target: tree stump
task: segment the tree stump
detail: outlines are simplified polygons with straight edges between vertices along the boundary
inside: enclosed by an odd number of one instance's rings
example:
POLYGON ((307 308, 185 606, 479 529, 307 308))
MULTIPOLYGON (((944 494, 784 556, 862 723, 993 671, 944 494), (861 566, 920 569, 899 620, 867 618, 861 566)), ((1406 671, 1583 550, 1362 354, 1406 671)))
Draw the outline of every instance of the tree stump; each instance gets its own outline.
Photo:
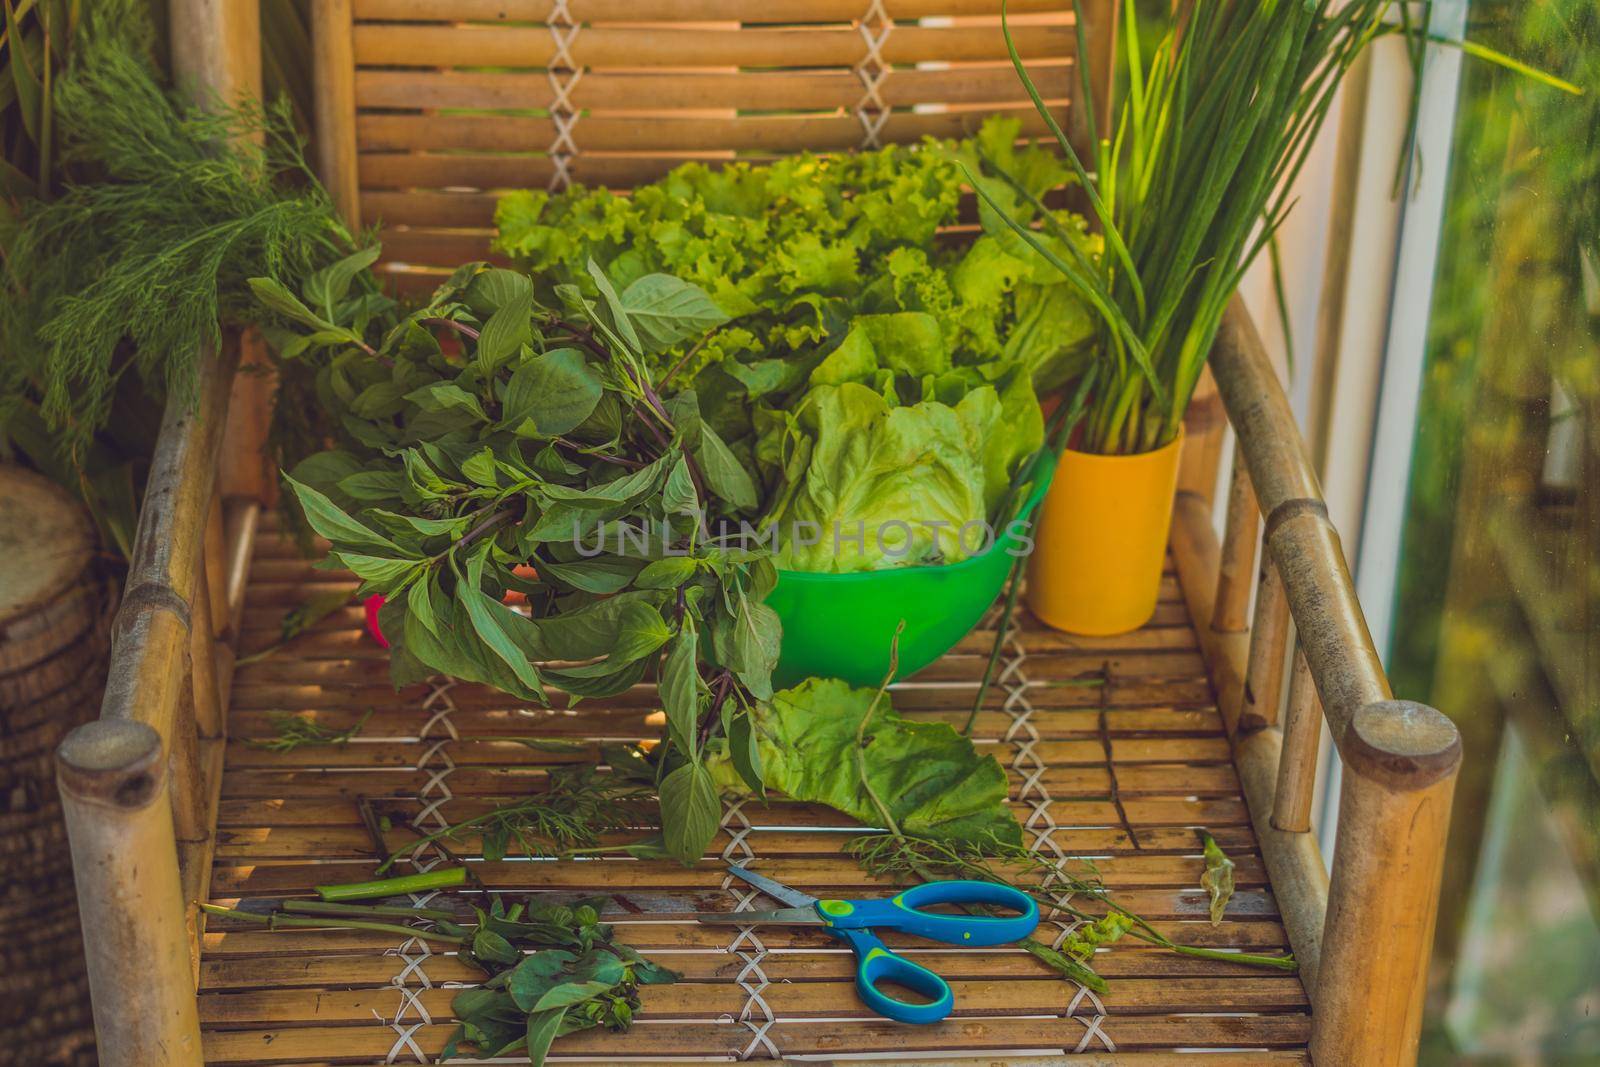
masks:
POLYGON ((115 584, 101 562, 90 518, 68 492, 34 472, 0 464, 0 868, 7 873, 0 887, 0 1039, 8 1048, 31 1047, 43 1063, 94 1063, 94 1038, 70 857, 55 784, 54 751, 67 732, 98 715, 107 669, 115 584))

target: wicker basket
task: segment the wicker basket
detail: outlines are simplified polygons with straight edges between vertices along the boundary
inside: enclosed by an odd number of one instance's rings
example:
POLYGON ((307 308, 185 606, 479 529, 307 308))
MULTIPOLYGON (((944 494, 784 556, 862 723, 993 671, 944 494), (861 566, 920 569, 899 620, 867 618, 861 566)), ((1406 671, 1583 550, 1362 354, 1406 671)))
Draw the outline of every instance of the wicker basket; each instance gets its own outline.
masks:
POLYGON ((92 526, 71 496, 37 474, 14 467, 0 466, 0 603, 0 868, 7 872, 0 893, 0 1039, 6 1046, 42 1049, 43 1063, 95 1063, 94 1038, 70 858, 54 777, 53 752, 67 731, 96 716, 106 675, 114 587, 97 558, 92 526))

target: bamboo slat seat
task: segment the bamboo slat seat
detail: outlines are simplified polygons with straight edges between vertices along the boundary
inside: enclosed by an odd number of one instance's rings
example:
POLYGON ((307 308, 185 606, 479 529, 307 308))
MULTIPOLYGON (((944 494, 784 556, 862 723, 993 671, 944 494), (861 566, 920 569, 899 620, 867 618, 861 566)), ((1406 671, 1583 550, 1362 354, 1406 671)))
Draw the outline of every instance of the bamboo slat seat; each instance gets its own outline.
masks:
MULTIPOLYGON (((749 801, 730 807, 711 855, 696 867, 628 860, 473 863, 490 890, 607 895, 620 937, 684 974, 682 984, 647 989, 639 1024, 629 1034, 579 1033, 556 1043, 557 1056, 750 1058, 955 1053, 1092 1053, 1138 1063, 1183 1049, 1251 1049, 1233 1062, 1301 1062, 1309 1031, 1308 1001, 1298 976, 1184 957, 1129 941, 1097 957, 1111 992, 1096 998, 1015 948, 960 950, 902 941, 954 984, 958 1012, 946 1025, 916 1028, 883 1024, 855 998, 850 953, 820 932, 768 927, 759 936, 691 923, 685 913, 738 906, 721 868, 724 859, 742 860, 812 892, 884 894, 841 849, 853 824, 821 807, 749 801)), ((1170 572, 1156 617, 1146 629, 1119 638, 1077 639, 1022 621, 973 735, 1011 771, 1014 809, 1034 848, 1090 860, 1117 897, 1179 943, 1274 953, 1287 947, 1196 637, 1170 572), (1236 861, 1238 889, 1220 927, 1209 924, 1196 827, 1206 826, 1236 861)), ((383 845, 395 849, 423 830, 463 819, 536 786, 549 765, 596 758, 593 749, 549 753, 497 738, 540 736, 579 742, 654 737, 650 688, 561 712, 529 707, 480 686, 436 684, 392 690, 384 651, 362 632, 360 609, 350 606, 234 675, 211 893, 219 901, 307 896, 315 884, 369 877, 375 845, 358 808, 362 797, 392 824, 383 845), (372 708, 358 740, 277 754, 251 744, 272 736, 274 716, 288 712, 342 731, 372 708)), ((432 1058, 450 1031, 450 984, 482 978, 454 956, 380 934, 266 931, 212 921, 202 944, 199 1008, 208 1063, 383 1062, 403 1032, 432 1058)), ((265 517, 246 593, 240 656, 275 644, 282 614, 311 595, 355 583, 313 568, 265 517)), ((948 656, 894 690, 895 707, 917 718, 963 722, 993 634, 980 628, 948 656)), ((449 846, 458 857, 474 857, 478 841, 470 837, 449 846)), ((1066 926, 1047 920, 1036 936, 1049 942, 1066 926)), ((418 1062, 406 1044, 394 1062, 418 1062)))
MULTIPOLYGON (((740 859, 803 889, 885 894, 843 850, 854 828, 830 809, 775 801, 732 804, 712 853, 694 867, 626 859, 476 862, 476 893, 604 894, 621 938, 683 973, 681 985, 648 987, 636 1027, 626 1034, 585 1031, 558 1040, 556 1056, 617 1064, 663 1059, 1006 1064, 1208 1064, 1414 1065, 1460 736, 1439 711, 1393 698, 1280 379, 1243 305, 1235 299, 1209 356, 1215 387, 1191 404, 1161 602, 1149 626, 1120 638, 1072 639, 1021 616, 974 734, 1010 771, 1013 808, 1036 849, 1101 878, 1118 900, 1175 941, 1232 951, 1295 952, 1299 975, 1183 956, 1123 939, 1094 961, 1111 988, 1095 997, 1018 950, 907 946, 954 984, 957 1014, 937 1027, 909 1027, 870 1017, 853 994, 849 953, 814 931, 699 927, 688 913, 740 906, 721 864, 740 859), (1331 877, 1310 819, 1324 723, 1343 765, 1331 877), (1220 925, 1210 925, 1196 827, 1207 827, 1236 862, 1237 890, 1220 925), (1230 426, 1237 443, 1232 477, 1219 484, 1219 458, 1230 426), (1226 528, 1212 524, 1225 491, 1226 528)), ((99 720, 76 729, 57 751, 57 773, 76 875, 100 1056, 107 1067, 431 1063, 449 1035, 452 988, 477 976, 453 955, 377 933, 265 930, 203 915, 197 901, 261 903, 371 876, 375 855, 541 785, 554 765, 597 761, 598 743, 656 736, 650 688, 558 710, 531 709, 483 687, 440 681, 396 691, 355 607, 340 610, 266 658, 286 610, 354 582, 311 567, 270 517, 274 476, 260 461, 272 404, 258 341, 246 332, 200 358, 196 403, 168 405, 146 490, 99 720), (284 712, 348 730, 372 712, 348 744, 276 752, 257 746, 284 712), (534 749, 511 739, 531 735, 573 742, 534 749)), ((991 0, 312 0, 318 171, 350 228, 377 226, 394 283, 429 288, 442 271, 485 254, 497 192, 583 182, 627 190, 687 159, 730 161, 964 133, 986 112, 1032 113, 1007 63, 991 0)), ((1113 71, 1116 0, 1011 0, 1019 48, 1071 136, 1088 134, 1079 76, 1093 86, 1103 133, 1113 71)), ((177 81, 226 98, 259 91, 257 5, 172 0, 177 81)), ((982 628, 894 693, 895 706, 910 716, 965 722, 993 635, 982 628)), ((1051 916, 1035 936, 1052 941, 1066 929, 1051 916)), ((450 853, 475 858, 479 842, 465 837, 450 853)), ((445 859, 429 851, 401 871, 445 859)))

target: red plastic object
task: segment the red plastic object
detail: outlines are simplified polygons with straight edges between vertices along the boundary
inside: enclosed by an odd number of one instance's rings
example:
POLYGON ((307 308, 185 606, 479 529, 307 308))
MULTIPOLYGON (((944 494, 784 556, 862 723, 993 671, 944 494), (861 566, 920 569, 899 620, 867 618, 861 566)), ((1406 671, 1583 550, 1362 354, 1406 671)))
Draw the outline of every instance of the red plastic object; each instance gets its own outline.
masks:
MULTIPOLYGON (((382 633, 379 621, 379 612, 386 602, 386 598, 381 594, 373 594, 364 600, 365 624, 368 633, 381 647, 387 649, 392 646, 382 633)), ((530 580, 537 579, 537 570, 529 565, 520 565, 512 569, 514 573, 520 577, 530 580)), ((528 598, 520 592, 511 591, 506 594, 502 602, 511 605, 526 603, 528 598)))
POLYGON ((373 594, 364 601, 366 630, 381 647, 386 649, 390 647, 390 643, 382 633, 379 622, 379 610, 383 607, 386 598, 380 594, 373 594))

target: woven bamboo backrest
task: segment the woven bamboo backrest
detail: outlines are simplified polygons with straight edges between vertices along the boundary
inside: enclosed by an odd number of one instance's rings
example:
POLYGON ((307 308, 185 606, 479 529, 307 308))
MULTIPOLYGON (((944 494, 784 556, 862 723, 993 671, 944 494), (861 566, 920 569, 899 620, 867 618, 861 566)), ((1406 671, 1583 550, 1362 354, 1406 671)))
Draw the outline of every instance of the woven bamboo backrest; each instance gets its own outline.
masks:
MULTIPOLYGON (((1008 60, 998 18, 999 0, 317 0, 318 135, 323 176, 349 218, 381 227, 387 262, 417 285, 432 281, 439 267, 486 256, 497 192, 514 188, 562 188, 570 182, 625 188, 654 179, 685 160, 761 160, 800 150, 850 149, 970 133, 988 113, 1015 114, 1027 136, 1044 132, 1008 60)), ((1015 41, 1048 101, 1065 121, 1078 79, 1072 0, 1010 0, 1015 41)), ((1091 26, 1108 2, 1082 4, 1091 26)), ((1090 63, 1097 81, 1107 65, 1090 63)))

